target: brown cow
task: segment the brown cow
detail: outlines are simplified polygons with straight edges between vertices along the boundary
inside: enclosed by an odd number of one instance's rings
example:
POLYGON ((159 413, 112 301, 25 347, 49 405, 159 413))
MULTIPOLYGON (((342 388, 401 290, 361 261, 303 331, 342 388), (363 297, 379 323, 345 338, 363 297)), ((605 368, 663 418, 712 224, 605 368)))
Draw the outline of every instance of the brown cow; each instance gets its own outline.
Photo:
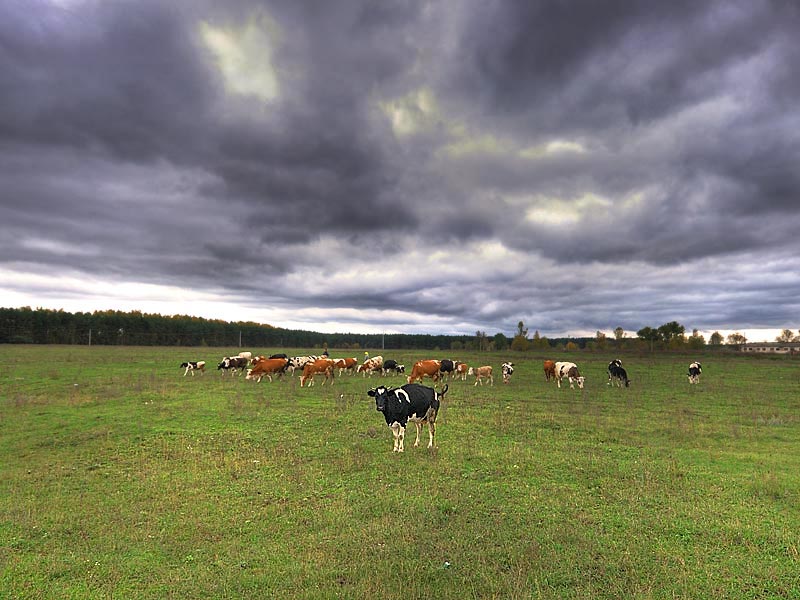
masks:
POLYGON ((317 359, 315 362, 306 364, 303 369, 303 373, 300 379, 300 384, 303 388, 305 381, 310 379, 309 386, 310 388, 313 384, 314 380, 314 375, 322 373, 324 376, 323 385, 330 379, 332 386, 334 382, 334 360, 328 359, 317 359))
POLYGON ((334 359, 334 367, 339 370, 339 376, 341 376, 344 371, 348 371, 352 374, 354 374, 358 367, 358 360, 355 358, 341 358, 339 359, 334 359))
POLYGON ((407 378, 407 383, 412 383, 417 380, 421 382, 423 378, 427 376, 432 378, 434 382, 438 381, 440 374, 441 361, 433 359, 428 360, 422 360, 418 361, 413 365, 411 374, 407 378))
POLYGON ((288 361, 281 358, 275 359, 259 358, 255 360, 254 367, 247 370, 246 380, 251 380, 255 379, 258 383, 265 375, 272 383, 272 375, 276 375, 280 377, 285 371, 288 361))
POLYGON ((475 368, 469 368, 468 374, 476 376, 475 387, 479 383, 483 386, 482 379, 487 378, 492 386, 493 384, 492 366, 482 366, 475 368))
POLYGON ((467 376, 469 368, 467 364, 461 362, 457 362, 455 366, 455 377, 460 377, 462 381, 466 381, 467 376))
POLYGON ((543 365, 546 381, 550 381, 556 378, 555 362, 551 360, 545 360, 543 365))

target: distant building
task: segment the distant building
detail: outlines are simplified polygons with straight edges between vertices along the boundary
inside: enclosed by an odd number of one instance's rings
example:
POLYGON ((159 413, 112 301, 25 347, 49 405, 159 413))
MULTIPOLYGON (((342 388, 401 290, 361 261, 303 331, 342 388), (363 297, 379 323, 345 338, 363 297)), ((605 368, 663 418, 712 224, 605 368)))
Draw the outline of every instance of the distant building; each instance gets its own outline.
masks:
POLYGON ((800 343, 796 342, 762 342, 760 343, 749 343, 741 344, 739 348, 741 352, 750 353, 768 353, 779 354, 800 353, 800 343))

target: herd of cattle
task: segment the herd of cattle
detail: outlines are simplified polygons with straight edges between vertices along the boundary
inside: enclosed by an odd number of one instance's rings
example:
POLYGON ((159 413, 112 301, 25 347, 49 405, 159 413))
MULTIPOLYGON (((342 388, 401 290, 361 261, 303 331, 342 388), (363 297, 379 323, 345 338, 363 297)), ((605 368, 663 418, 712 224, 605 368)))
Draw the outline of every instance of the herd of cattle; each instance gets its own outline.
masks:
MULTIPOLYGON (((466 380, 470 375, 476 379, 474 385, 482 385, 485 379, 493 386, 492 366, 471 367, 459 361, 430 359, 415 362, 405 384, 396 388, 388 388, 383 385, 368 390, 368 396, 375 398, 376 410, 383 413, 387 425, 392 431, 394 439, 393 452, 403 452, 406 425, 411 421, 416 427, 415 447, 419 445, 421 428, 427 424, 429 433, 428 449, 434 447, 435 423, 442 401, 448 389, 447 383, 441 391, 420 384, 425 377, 430 377, 434 383, 448 378, 466 380)), ((380 356, 365 359, 361 364, 356 358, 331 359, 327 356, 298 356, 290 357, 285 354, 253 357, 251 352, 242 352, 237 356, 223 358, 216 369, 235 374, 246 372, 245 379, 259 382, 266 376, 270 382, 273 376, 280 377, 288 372, 293 376, 296 370, 301 370, 300 385, 312 386, 316 375, 323 376, 323 386, 328 380, 333 384, 335 371, 340 376, 346 372, 368 376, 378 372, 382 376, 405 373, 405 366, 393 360, 385 360, 380 356)), ((546 381, 556 380, 559 389, 563 380, 567 380, 572 390, 576 382, 580 390, 584 388, 585 377, 581 375, 576 364, 572 362, 545 360, 543 366, 546 381)), ((615 359, 608 364, 608 385, 629 387, 631 382, 621 360, 615 359)), ((202 361, 188 361, 181 364, 185 374, 204 373, 206 363, 202 361)), ((701 363, 695 361, 689 365, 688 378, 690 384, 698 384, 702 368, 701 363)), ((514 362, 504 362, 501 367, 503 383, 508 384, 514 371, 514 362)))

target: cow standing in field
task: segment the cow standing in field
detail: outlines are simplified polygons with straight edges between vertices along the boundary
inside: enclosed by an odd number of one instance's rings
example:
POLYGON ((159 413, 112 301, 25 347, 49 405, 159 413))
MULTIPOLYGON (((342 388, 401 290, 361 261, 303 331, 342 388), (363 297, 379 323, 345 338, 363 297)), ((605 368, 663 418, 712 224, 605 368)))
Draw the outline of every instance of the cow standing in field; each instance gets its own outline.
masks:
POLYGON ((548 382, 556 378, 556 363, 551 360, 544 360, 543 367, 546 381, 548 382))
POLYGON ((414 422, 416 428, 416 440, 414 446, 419 446, 422 425, 427 423, 429 432, 429 441, 428 448, 434 448, 435 432, 435 421, 443 399, 448 389, 447 384, 442 391, 437 393, 434 389, 420 384, 410 383, 391 390, 383 386, 367 391, 368 395, 375 398, 376 404, 376 410, 383 413, 387 425, 392 429, 394 441, 393 452, 403 452, 405 431, 408 421, 414 422))
POLYGON ((693 362, 689 365, 688 376, 688 380, 690 384, 698 384, 702 370, 702 365, 698 362, 693 362))
POLYGON ((323 357, 312 355, 307 355, 305 356, 295 356, 288 359, 287 369, 293 377, 295 372, 298 368, 302 374, 302 372, 306 364, 312 363, 316 360, 323 357))
POLYGON ((384 376, 388 374, 399 374, 405 372, 405 366, 392 359, 387 359, 384 363, 382 367, 382 373, 384 376))
POLYGON ((626 370, 620 365, 617 365, 612 363, 609 367, 609 375, 610 379, 609 384, 617 383, 615 384, 619 387, 621 387, 623 382, 624 382, 625 387, 629 387, 630 383, 630 379, 628 378, 626 370))
POLYGON ((510 378, 514 371, 514 364, 511 362, 506 362, 501 365, 501 370, 503 378, 503 383, 507 385, 510 381, 510 378))
POLYGON ((353 357, 351 358, 344 358, 334 359, 334 366, 339 372, 339 377, 346 371, 354 375, 358 366, 358 362, 357 358, 353 357))
POLYGON ((218 365, 218 370, 230 371, 232 375, 238 375, 249 365, 249 359, 244 357, 225 357, 218 365))
POLYGON ((272 359, 262 358, 257 360, 253 368, 247 371, 246 380, 255 380, 259 383, 265 375, 272 383, 272 376, 275 375, 279 377, 284 374, 288 360, 282 358, 272 359))
POLYGON ((456 363, 449 359, 441 359, 440 362, 440 378, 453 378, 455 375, 455 367, 456 363))
POLYGON ((556 376, 556 380, 560 389, 562 379, 568 378, 570 384, 570 388, 574 390, 574 383, 577 383, 580 389, 584 388, 585 377, 581 376, 576 364, 571 362, 555 362, 556 376))
POLYGON ((357 372, 362 373, 365 378, 368 374, 371 378, 373 372, 380 371, 382 372, 383 362, 383 356, 375 356, 377 357, 368 358, 359 366, 357 372))
POLYGON ((184 377, 185 377, 187 373, 191 372, 192 376, 194 376, 196 370, 201 372, 201 375, 203 375, 205 371, 205 361, 190 361, 181 363, 180 368, 185 368, 184 377))
POLYGON ((613 377, 612 376, 612 369, 615 367, 622 367, 622 363, 621 359, 614 359, 609 363, 607 368, 608 378, 608 385, 611 385, 613 377))
POLYGON ((430 360, 421 360, 414 363, 411 373, 407 379, 407 383, 414 383, 417 379, 421 382, 424 377, 431 377, 435 383, 438 381, 440 374, 440 361, 432 359, 430 360))
POLYGON ((491 366, 482 366, 480 367, 470 368, 468 372, 469 375, 474 375, 476 379, 474 385, 476 386, 480 383, 481 387, 483 384, 483 379, 488 379, 491 385, 493 386, 493 376, 492 372, 493 370, 491 366))
POLYGON ((300 384, 302 388, 305 382, 309 381, 308 388, 314 385, 314 376, 318 374, 324 374, 324 379, 322 385, 324 386, 327 381, 330 380, 332 386, 334 383, 334 361, 330 359, 318 359, 312 363, 308 363, 304 366, 302 375, 300 379, 300 384))

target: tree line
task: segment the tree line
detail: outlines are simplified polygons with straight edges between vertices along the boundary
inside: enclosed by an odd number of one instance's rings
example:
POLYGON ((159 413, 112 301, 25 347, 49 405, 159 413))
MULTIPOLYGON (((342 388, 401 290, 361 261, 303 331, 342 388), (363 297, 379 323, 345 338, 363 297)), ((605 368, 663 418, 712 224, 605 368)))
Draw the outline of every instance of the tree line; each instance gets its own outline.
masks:
MULTIPOLYGON (((535 331, 531 338, 523 321, 519 321, 515 335, 510 339, 500 332, 491 337, 484 331, 476 331, 474 335, 386 334, 328 333, 280 328, 248 321, 231 322, 184 315, 167 316, 140 312, 104 311, 70 313, 62 310, 19 308, 0 308, 0 343, 166 346, 189 346, 291 348, 325 348, 351 350, 363 348, 501 351, 511 350, 517 352, 559 350, 572 351, 576 350, 603 351, 612 349, 638 351, 673 350, 698 350, 706 346, 739 345, 747 342, 744 335, 737 333, 728 335, 726 341, 719 332, 713 332, 708 342, 696 329, 688 336, 684 326, 674 321, 655 327, 646 326, 637 331, 635 338, 629 337, 620 326, 610 336, 598 330, 594 337, 568 337, 548 338, 535 331)), ((779 342, 800 342, 800 334, 787 329, 775 340, 779 342)))

